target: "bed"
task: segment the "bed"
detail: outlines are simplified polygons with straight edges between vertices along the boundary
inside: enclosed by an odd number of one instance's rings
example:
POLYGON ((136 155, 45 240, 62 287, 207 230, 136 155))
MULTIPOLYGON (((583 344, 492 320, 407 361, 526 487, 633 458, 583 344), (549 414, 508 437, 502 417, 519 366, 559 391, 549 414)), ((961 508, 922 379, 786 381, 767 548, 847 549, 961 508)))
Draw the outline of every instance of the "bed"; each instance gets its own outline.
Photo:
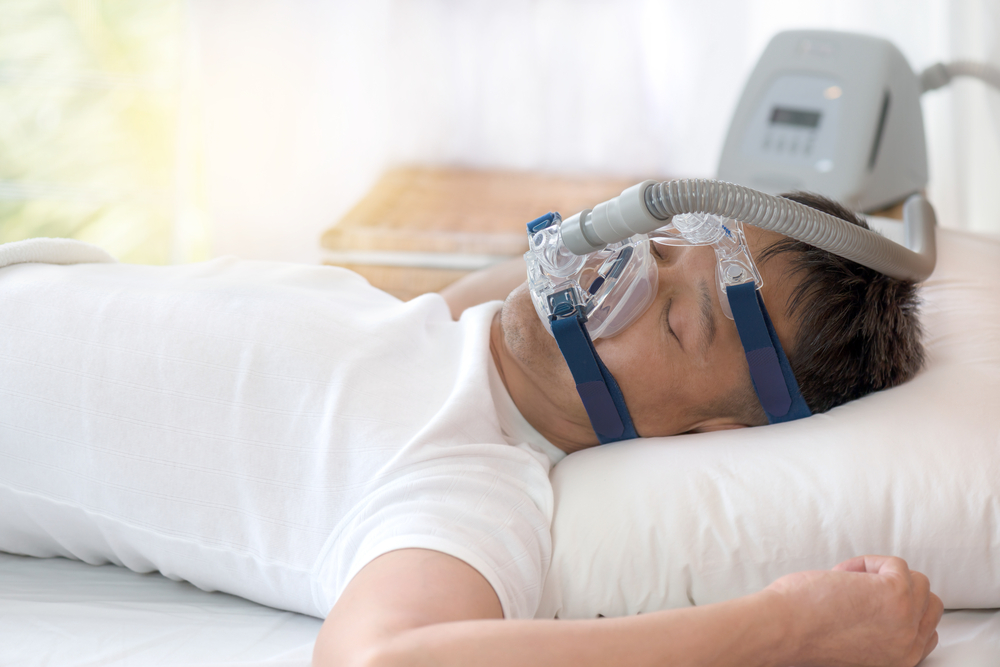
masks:
MULTIPOLYGON (((265 607, 221 593, 205 593, 186 583, 171 581, 157 574, 139 574, 111 565, 97 567, 63 559, 43 560, 0 554, 0 664, 7 666, 86 667, 179 667, 183 666, 308 667, 313 644, 322 622, 318 619, 265 607)), ((939 627, 941 645, 922 665, 929 667, 994 667, 1000 654, 1000 612, 993 610, 947 611, 939 627)))
MULTIPOLYGON (((808 420, 746 431, 691 435, 606 446, 570 456, 552 471, 557 506, 553 526, 554 553, 539 617, 584 618, 642 613, 657 609, 713 602, 754 591, 788 571, 828 567, 857 553, 894 553, 928 574, 949 610, 940 627, 941 644, 924 664, 933 667, 971 667, 1000 664, 1000 501, 1000 297, 1000 242, 939 229, 939 264, 924 290, 929 367, 909 384, 855 402, 808 420)), ((265 607, 152 574, 139 574, 112 566, 92 566, 61 559, 33 559, 0 553, 0 665, 257 665, 306 666, 321 620, 265 607)))

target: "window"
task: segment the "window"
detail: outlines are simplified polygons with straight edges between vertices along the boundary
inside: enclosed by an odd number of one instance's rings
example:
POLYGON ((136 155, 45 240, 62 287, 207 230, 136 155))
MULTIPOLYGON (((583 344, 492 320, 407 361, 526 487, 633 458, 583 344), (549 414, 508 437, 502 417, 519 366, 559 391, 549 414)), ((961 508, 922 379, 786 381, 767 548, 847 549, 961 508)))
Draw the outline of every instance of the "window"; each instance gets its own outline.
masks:
POLYGON ((198 150, 190 120, 193 97, 184 77, 183 0, 6 0, 0 4, 0 243, 38 236, 71 237, 98 244, 123 261, 145 263, 187 262, 208 256, 198 182, 198 150))

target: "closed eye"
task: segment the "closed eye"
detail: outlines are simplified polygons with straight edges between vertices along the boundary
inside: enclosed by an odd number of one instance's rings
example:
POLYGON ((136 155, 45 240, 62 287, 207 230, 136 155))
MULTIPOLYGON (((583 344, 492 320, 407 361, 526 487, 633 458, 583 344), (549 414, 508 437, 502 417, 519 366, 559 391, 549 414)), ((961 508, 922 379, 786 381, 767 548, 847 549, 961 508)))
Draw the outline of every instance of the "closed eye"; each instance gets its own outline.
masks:
POLYGON ((667 302, 664 314, 664 320, 668 331, 671 336, 675 339, 683 351, 684 348, 683 344, 672 328, 669 320, 670 310, 672 306, 672 298, 667 302))

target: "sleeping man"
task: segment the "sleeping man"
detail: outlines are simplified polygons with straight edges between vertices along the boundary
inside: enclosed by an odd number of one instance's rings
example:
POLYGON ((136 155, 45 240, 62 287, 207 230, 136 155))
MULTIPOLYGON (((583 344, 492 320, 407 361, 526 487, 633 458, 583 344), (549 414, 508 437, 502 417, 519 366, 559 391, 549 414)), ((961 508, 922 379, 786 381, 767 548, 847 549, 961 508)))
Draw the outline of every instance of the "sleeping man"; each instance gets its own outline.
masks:
MULTIPOLYGON (((445 292, 401 303, 346 270, 223 259, 196 265, 156 268, 113 264, 18 264, 0 269, 0 326, 0 550, 41 557, 62 556, 150 571, 326 619, 314 650, 316 665, 915 665, 934 648, 941 607, 926 578, 895 557, 861 556, 832 569, 784 576, 759 593, 727 602, 626 618, 585 621, 532 621, 551 554, 552 491, 548 471, 563 455, 598 444, 566 363, 521 284, 498 304, 510 286, 502 275, 471 279, 445 292)), ((808 405, 816 413, 911 378, 923 361, 913 286, 774 234, 747 228, 749 245, 766 283, 762 294, 808 405)), ((621 389, 639 436, 659 436, 765 424, 734 324, 724 316, 713 289, 715 260, 710 247, 658 247, 656 253, 659 289, 653 304, 622 333, 595 343, 621 389)), ((799 199, 848 220, 851 214, 821 199, 799 199)))

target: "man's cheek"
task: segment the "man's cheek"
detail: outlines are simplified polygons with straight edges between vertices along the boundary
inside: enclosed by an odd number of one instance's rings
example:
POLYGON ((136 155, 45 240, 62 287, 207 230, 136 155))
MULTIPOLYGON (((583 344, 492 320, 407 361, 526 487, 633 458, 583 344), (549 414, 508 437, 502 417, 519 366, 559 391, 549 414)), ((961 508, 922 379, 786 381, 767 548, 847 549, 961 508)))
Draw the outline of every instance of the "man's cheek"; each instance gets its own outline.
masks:
POLYGON ((657 365, 662 361, 653 354, 651 347, 651 342, 645 328, 637 322, 618 335, 611 338, 602 338, 595 341, 595 348, 605 364, 613 374, 617 371, 625 375, 632 375, 642 372, 652 365, 657 365))

